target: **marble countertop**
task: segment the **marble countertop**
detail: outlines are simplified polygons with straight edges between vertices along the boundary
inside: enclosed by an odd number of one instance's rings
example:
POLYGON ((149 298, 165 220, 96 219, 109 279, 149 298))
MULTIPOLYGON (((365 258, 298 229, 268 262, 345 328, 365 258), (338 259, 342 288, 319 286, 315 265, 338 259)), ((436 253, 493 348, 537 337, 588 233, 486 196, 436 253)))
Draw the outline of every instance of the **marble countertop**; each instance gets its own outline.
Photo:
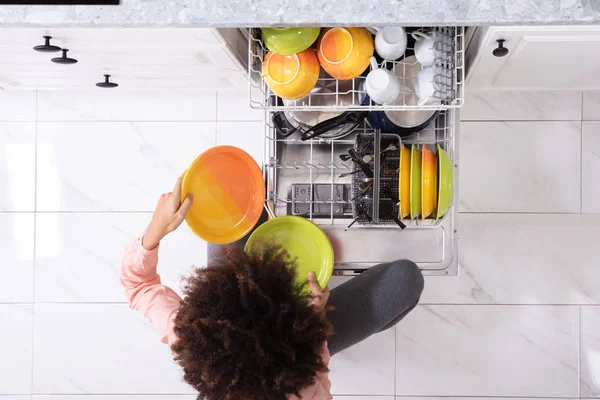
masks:
POLYGON ((330 26, 343 25, 373 26, 391 24, 409 26, 462 25, 557 24, 585 24, 600 23, 600 0, 121 0, 121 6, 0 6, 0 26, 57 26, 184 27, 228 27, 306 25, 330 26))

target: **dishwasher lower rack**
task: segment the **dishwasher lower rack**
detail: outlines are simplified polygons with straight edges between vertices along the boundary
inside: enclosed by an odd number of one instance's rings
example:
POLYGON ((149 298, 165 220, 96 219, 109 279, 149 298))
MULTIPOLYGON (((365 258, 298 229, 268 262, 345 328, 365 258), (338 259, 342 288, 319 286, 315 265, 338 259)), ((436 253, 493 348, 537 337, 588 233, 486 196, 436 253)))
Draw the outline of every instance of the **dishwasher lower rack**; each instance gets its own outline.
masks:
POLYGON ((343 275, 357 274, 376 264, 402 259, 409 259, 416 262, 426 275, 456 275, 458 271, 457 247, 458 203, 458 136, 458 110, 453 109, 440 112, 434 122, 417 134, 401 139, 404 145, 427 145, 432 149, 439 144, 454 161, 454 177, 453 206, 442 219, 402 220, 408 227, 402 231, 391 219, 379 218, 373 223, 356 223, 348 229, 354 217, 352 182, 355 164, 339 157, 355 146, 357 136, 384 135, 371 129, 367 123, 363 123, 351 134, 339 140, 315 139, 303 141, 295 134, 285 138, 278 137, 275 129, 271 122, 271 114, 267 113, 265 131, 265 164, 263 169, 267 190, 267 206, 274 216, 300 215, 314 222, 328 234, 334 248, 336 264, 334 274, 343 275))

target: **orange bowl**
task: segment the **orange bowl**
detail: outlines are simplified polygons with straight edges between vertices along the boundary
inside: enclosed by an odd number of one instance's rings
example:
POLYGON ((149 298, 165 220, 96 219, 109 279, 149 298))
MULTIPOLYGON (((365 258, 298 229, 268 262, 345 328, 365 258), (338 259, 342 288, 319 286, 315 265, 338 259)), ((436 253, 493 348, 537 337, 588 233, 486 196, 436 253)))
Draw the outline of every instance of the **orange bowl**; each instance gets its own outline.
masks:
POLYGON ((284 99, 293 100, 303 97, 309 93, 316 85, 319 75, 320 69, 317 57, 312 49, 307 49, 299 53, 288 55, 275 54, 269 50, 263 62, 262 69, 263 76, 268 86, 275 94, 284 99))
POLYGON ((371 33, 365 28, 353 27, 347 28, 331 28, 324 31, 319 40, 317 48, 317 53, 319 61, 326 72, 334 78, 342 80, 348 80, 353 79, 361 75, 370 66, 370 58, 374 52, 374 46, 371 33))

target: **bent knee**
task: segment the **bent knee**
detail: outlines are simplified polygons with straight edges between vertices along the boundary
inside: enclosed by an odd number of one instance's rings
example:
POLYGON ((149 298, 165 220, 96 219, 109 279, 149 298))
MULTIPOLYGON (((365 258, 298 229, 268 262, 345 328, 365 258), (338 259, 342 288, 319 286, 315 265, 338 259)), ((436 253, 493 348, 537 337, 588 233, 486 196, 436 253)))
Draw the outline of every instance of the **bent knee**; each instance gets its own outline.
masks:
POLYGON ((391 271, 400 285, 406 288, 412 292, 416 300, 420 297, 424 287, 424 280, 423 275, 416 263, 409 260, 399 260, 389 264, 391 271))

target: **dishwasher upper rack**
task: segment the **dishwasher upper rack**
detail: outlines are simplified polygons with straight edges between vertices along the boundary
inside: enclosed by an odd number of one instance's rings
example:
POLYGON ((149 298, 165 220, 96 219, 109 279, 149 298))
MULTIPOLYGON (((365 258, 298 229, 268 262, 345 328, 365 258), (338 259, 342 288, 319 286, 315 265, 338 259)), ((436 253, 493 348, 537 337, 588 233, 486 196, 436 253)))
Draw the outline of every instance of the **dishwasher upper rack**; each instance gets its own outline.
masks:
MULTIPOLYGON (((340 139, 314 139, 303 141, 293 135, 287 138, 279 138, 271 119, 272 112, 267 112, 265 127, 265 164, 263 170, 267 187, 267 207, 273 216, 287 215, 289 206, 294 202, 287 188, 293 183, 312 184, 328 184, 331 188, 331 200, 308 200, 303 202, 312 205, 330 205, 330 217, 315 217, 310 211, 306 218, 321 225, 348 225, 351 220, 334 216, 339 207, 352 207, 352 199, 333 199, 337 184, 352 184, 352 176, 339 178, 340 174, 355 171, 355 165, 350 161, 341 161, 339 154, 346 154, 347 149, 354 147, 357 135, 373 135, 380 134, 370 127, 367 122, 362 122, 352 134, 340 139), (280 176, 286 176, 286 180, 281 182, 280 176), (282 153, 282 147, 287 151, 282 153)), ((428 127, 417 133, 401 139, 402 143, 407 146, 415 145, 420 146, 427 145, 432 150, 439 144, 455 160, 455 139, 456 125, 455 114, 448 110, 441 111, 428 127)), ((428 228, 440 226, 445 217, 437 221, 431 219, 402 221, 410 228, 428 228)), ((394 221, 384 220, 379 223, 367 225, 371 227, 390 227, 394 221)))
MULTIPOLYGON (((380 105, 375 103, 361 104, 359 99, 364 96, 366 74, 340 85, 340 81, 322 73, 315 87, 327 87, 326 91, 314 91, 300 100, 284 104, 279 97, 270 90, 262 75, 262 63, 268 50, 262 41, 260 28, 249 28, 249 59, 248 65, 250 106, 254 108, 280 111, 285 110, 428 110, 443 110, 462 107, 464 100, 465 56, 465 27, 430 27, 420 29, 432 33, 435 38, 436 57, 434 62, 436 87, 434 97, 440 100, 438 104, 414 105, 414 93, 410 88, 414 87, 414 77, 406 77, 411 82, 401 82, 403 89, 394 104, 380 105), (321 106, 324 102, 317 97, 328 96, 327 106, 321 106), (349 103, 348 98, 352 99, 349 103)), ((402 58, 398 60, 381 62, 381 66, 395 71, 399 68, 403 69, 403 76, 407 75, 406 70, 414 70, 415 61, 402 58)), ((407 47, 406 54, 412 54, 413 48, 407 47)))

